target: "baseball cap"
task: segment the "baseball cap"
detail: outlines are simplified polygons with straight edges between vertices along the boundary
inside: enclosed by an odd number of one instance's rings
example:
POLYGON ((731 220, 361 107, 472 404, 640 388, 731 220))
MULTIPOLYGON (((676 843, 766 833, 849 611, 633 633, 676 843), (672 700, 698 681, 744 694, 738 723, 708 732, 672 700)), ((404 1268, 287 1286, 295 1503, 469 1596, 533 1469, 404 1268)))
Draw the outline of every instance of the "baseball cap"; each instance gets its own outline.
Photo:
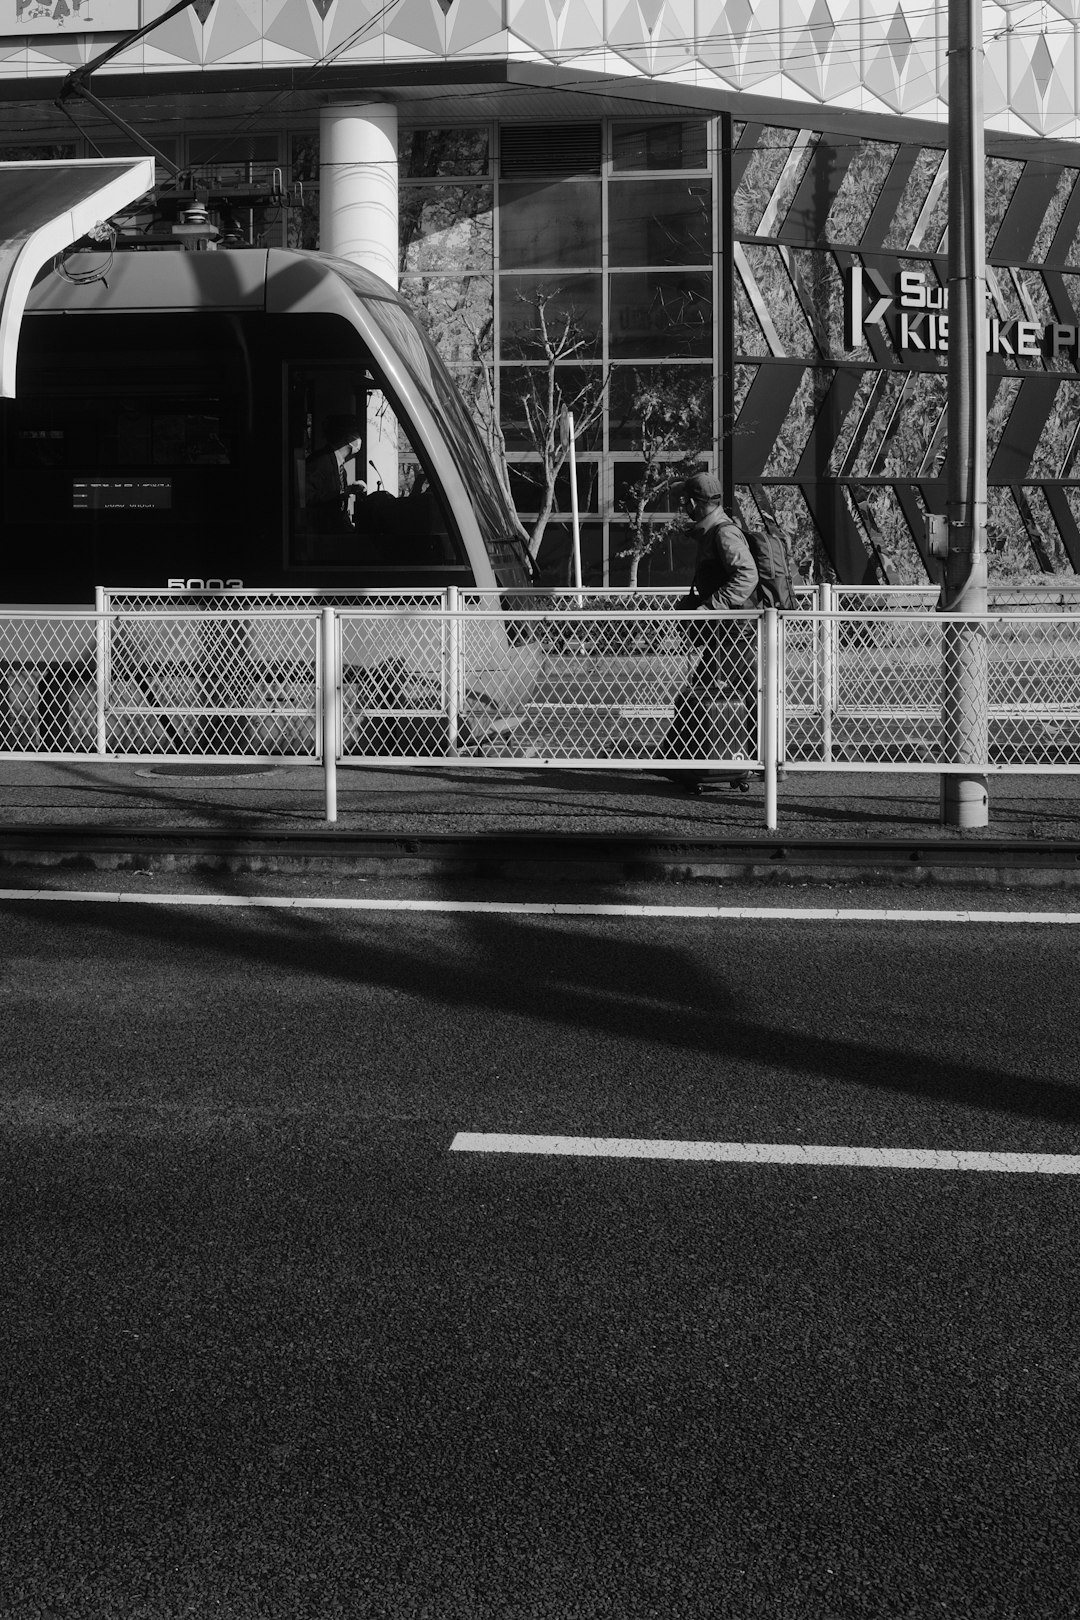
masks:
POLYGON ((712 472, 702 472, 694 475, 684 483, 682 490, 683 499, 696 501, 723 499, 723 487, 718 477, 712 472))

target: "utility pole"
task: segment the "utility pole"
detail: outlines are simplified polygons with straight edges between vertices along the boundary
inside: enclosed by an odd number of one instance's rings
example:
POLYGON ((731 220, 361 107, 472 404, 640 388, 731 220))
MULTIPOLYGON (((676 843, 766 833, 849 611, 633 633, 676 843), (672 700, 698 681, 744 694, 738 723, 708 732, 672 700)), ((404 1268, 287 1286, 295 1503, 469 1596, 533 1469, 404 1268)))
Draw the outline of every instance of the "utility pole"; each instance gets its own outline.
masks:
MULTIPOLYGON (((948 59, 949 140, 947 547, 939 611, 961 615, 987 613, 986 512, 986 278, 985 259, 982 0, 949 0, 948 59)), ((946 760, 960 764, 986 761, 988 748, 988 653, 986 629, 960 620, 942 628, 943 690, 942 729, 946 760)), ((988 823, 987 776, 973 772, 941 775, 941 822, 959 828, 983 827, 988 823)))

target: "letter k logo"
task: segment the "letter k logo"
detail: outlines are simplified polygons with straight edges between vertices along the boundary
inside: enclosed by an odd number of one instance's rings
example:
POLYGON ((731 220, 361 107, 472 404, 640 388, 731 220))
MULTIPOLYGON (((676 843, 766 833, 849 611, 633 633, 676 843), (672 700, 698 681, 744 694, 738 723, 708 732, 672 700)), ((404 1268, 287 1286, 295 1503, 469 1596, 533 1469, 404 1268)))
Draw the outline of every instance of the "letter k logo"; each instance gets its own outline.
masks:
POLYGON ((862 345, 865 326, 871 322, 880 323, 886 310, 892 302, 892 292, 887 282, 877 271, 865 266, 852 265, 846 271, 845 347, 851 351, 862 345), (867 295, 872 300, 866 308, 867 295))

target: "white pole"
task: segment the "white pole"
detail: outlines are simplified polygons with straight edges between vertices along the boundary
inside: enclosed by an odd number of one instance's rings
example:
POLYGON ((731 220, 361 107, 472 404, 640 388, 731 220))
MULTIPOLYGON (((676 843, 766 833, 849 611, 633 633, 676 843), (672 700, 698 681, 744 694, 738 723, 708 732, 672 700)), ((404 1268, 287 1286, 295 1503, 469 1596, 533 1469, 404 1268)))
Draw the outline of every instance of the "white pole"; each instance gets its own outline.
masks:
POLYGON ((567 410, 566 417, 568 440, 568 458, 570 481, 573 545, 574 584, 578 592, 578 608, 580 612, 583 608, 581 551, 576 462, 575 426, 573 413, 567 410))
POLYGON ((766 825, 767 830, 776 830, 778 823, 777 786, 780 689, 779 674, 779 617, 776 609, 769 607, 764 609, 764 744, 763 753, 766 825))
POLYGON ((338 714, 340 695, 340 684, 337 671, 336 618, 333 607, 324 607, 321 612, 321 709, 323 761, 325 784, 325 820, 330 823, 337 822, 337 783, 336 772, 338 737, 338 714))
POLYGON ((460 695, 459 690, 459 593, 457 587, 448 586, 445 593, 446 631, 444 643, 446 662, 446 696, 448 721, 447 734, 447 748, 450 753, 455 752, 458 744, 460 695))
POLYGON ((831 616, 833 611, 833 595, 831 585, 827 582, 821 582, 818 589, 818 609, 825 617, 820 620, 821 672, 821 698, 823 763, 832 763, 835 669, 835 650, 834 639, 837 633, 837 621, 831 616))
POLYGON ((97 616, 95 626, 95 698, 96 720, 96 751, 99 756, 105 756, 107 748, 106 717, 106 691, 107 629, 105 616, 104 588, 98 585, 95 589, 95 612, 97 616))

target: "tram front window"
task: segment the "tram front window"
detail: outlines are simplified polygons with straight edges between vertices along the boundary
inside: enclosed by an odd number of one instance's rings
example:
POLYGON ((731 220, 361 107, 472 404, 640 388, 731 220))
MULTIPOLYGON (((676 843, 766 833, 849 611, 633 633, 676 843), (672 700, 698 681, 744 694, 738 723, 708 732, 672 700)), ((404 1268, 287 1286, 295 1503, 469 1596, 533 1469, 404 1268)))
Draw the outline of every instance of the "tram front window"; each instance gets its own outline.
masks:
POLYGON ((467 568, 442 501, 404 424, 372 372, 349 365, 307 365, 291 367, 289 387, 290 509, 288 565, 297 568, 358 568, 378 574, 467 568))

